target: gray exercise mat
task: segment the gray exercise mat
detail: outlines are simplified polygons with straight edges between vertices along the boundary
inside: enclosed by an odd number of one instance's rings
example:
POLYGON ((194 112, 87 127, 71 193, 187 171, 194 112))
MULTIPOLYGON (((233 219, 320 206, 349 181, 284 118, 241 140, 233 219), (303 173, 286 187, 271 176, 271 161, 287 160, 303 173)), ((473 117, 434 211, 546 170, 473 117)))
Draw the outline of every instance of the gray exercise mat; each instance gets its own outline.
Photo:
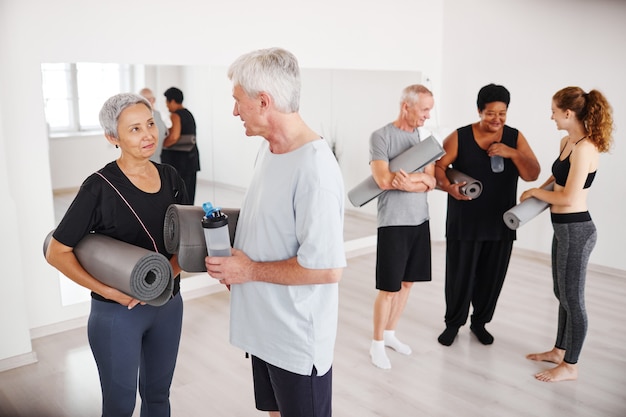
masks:
POLYGON ((482 192, 482 183, 475 179, 453 168, 448 168, 446 171, 446 176, 452 183, 457 184, 461 182, 467 182, 464 186, 460 187, 460 192, 466 196, 475 199, 479 197, 482 192))
MULTIPOLYGON (((201 223, 205 213, 202 207, 196 206, 172 204, 168 208, 164 222, 164 237, 166 250, 170 253, 178 253, 178 265, 186 272, 206 272, 205 259, 207 255, 207 251, 205 238, 201 223)), ((237 222, 239 215, 239 209, 231 208, 222 208, 221 212, 228 216, 228 223, 231 245, 233 245, 237 222)))
POLYGON ((169 147, 165 147, 162 149, 173 151, 178 151, 187 152, 191 151, 196 144, 196 136, 192 134, 185 134, 180 136, 177 142, 173 145, 169 147))
MULTIPOLYGON (((513 207, 503 214, 503 219, 505 223, 509 228, 514 230, 520 227, 537 216, 542 212, 549 207, 549 204, 533 197, 531 197, 513 207)), ((553 182, 542 188, 551 192, 554 187, 554 182, 553 182)))
MULTIPOLYGON (((445 152, 439 143, 432 135, 415 145, 394 158, 390 161, 389 165, 391 172, 396 172, 401 169, 409 173, 421 169, 440 158, 445 152)), ((348 196, 349 201, 356 207, 361 207, 380 195, 384 192, 378 186, 372 176, 370 176, 349 191, 348 196)))
MULTIPOLYGON (((97 280, 130 296, 154 306, 159 306, 164 304, 171 298, 174 284, 173 273, 169 260, 163 255, 101 234, 87 234, 73 249, 75 255, 82 267, 97 280)), ((48 234, 44 242, 44 256, 52 236, 53 231, 48 234)))

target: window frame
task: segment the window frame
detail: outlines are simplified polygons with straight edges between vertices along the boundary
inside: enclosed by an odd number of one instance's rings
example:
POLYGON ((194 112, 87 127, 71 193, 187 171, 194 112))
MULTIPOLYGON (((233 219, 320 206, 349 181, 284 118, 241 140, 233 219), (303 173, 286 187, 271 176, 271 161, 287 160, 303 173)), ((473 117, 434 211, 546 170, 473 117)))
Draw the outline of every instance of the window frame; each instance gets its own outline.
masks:
POLYGON ((41 64, 42 78, 42 84, 45 118, 50 136, 55 137, 89 135, 103 131, 99 123, 94 124, 88 122, 89 118, 93 119, 94 115, 89 112, 89 116, 81 116, 81 106, 80 101, 86 99, 97 100, 103 103, 109 97, 120 92, 135 90, 135 65, 129 64, 79 62, 75 63, 45 63, 41 64), (84 94, 85 90, 80 91, 79 82, 81 71, 89 71, 88 77, 101 76, 109 81, 115 81, 119 87, 91 95, 84 94), (51 71, 65 71, 64 97, 47 96, 47 91, 53 90, 46 87, 46 83, 58 81, 60 77, 47 77, 45 73, 51 71), (51 100, 66 101, 66 104, 58 103, 57 105, 66 105, 67 109, 61 112, 67 116, 67 123, 51 123, 49 106, 51 100), (118 77, 111 77, 111 73, 116 73, 118 77), (117 66, 113 71, 110 66, 117 66), (84 63, 86 68, 80 68, 84 63), (55 69, 51 65, 57 66, 55 69), (64 66, 59 69, 59 65, 64 66), (89 65, 92 67, 90 72, 89 65))

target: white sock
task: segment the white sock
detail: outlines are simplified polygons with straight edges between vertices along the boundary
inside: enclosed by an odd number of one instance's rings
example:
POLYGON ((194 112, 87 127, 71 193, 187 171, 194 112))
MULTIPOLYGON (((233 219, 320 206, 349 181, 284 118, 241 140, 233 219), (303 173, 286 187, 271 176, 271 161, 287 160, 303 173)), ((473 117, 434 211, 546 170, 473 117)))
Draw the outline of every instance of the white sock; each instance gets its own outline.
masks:
POLYGON ((383 340, 377 341, 378 340, 373 340, 369 351, 373 365, 383 369, 391 369, 391 364, 386 354, 385 349, 385 344, 383 340))
POLYGON ((397 352, 402 354, 409 355, 412 353, 410 346, 401 342, 396 338, 395 334, 395 330, 384 330, 384 345, 389 347, 393 349, 397 352))

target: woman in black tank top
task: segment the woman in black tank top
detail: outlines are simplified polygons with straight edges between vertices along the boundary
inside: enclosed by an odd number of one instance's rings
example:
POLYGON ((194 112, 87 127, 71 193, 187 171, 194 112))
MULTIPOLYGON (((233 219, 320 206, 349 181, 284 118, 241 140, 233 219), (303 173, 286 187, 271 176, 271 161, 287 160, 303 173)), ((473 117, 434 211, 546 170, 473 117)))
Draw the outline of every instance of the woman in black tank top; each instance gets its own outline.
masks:
POLYGON ((561 140, 560 153, 552 167, 552 176, 539 188, 532 188, 522 194, 521 201, 533 197, 550 204, 554 234, 552 248, 552 265, 555 295, 559 301, 559 314, 557 334, 554 347, 549 351, 526 355, 529 360, 553 362, 555 367, 539 372, 534 376, 539 380, 549 382, 578 379, 577 363, 587 331, 587 317, 584 305, 584 288, 587 265, 592 250, 596 242, 596 228, 587 209, 587 195, 596 173, 600 154, 609 150, 612 139, 613 120, 611 107, 605 97, 597 89, 587 93, 578 87, 567 87, 553 95, 552 116, 559 130, 564 130, 569 134, 561 140), (553 192, 542 188, 555 182, 553 192))

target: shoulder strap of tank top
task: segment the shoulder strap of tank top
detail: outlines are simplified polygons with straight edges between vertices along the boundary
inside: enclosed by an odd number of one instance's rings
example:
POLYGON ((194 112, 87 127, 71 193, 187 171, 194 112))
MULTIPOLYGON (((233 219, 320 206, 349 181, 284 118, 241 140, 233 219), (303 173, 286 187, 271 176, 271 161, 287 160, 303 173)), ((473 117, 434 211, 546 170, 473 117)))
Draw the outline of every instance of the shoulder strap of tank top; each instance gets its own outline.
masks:
POLYGON ((120 191, 104 176, 101 172, 97 171, 96 174, 103 178, 116 192, 125 203, 136 218, 142 227, 149 237, 153 244, 155 252, 158 252, 158 248, 153 237, 151 235, 145 225, 139 217, 128 201, 124 198, 120 191))

